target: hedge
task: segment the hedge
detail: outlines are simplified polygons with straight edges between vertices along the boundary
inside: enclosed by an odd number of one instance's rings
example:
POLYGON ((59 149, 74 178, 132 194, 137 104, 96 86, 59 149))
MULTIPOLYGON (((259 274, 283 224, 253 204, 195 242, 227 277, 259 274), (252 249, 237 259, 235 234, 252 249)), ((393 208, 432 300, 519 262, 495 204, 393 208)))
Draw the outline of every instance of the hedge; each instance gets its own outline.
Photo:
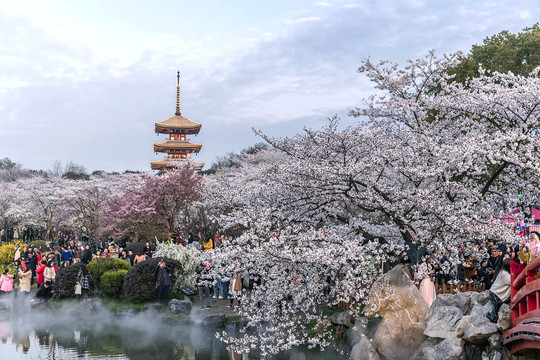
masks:
POLYGON ((121 270, 109 271, 102 274, 100 288, 103 293, 107 295, 116 297, 121 295, 122 293, 124 279, 129 270, 126 269, 119 269, 121 270))
POLYGON ((109 271, 124 270, 128 271, 131 267, 130 263, 124 260, 117 258, 95 258, 86 266, 91 275, 93 280, 98 287, 98 288, 102 289, 101 281, 103 274, 109 271))
POLYGON ((76 278, 78 273, 83 263, 76 263, 67 267, 61 267, 58 272, 55 278, 54 285, 54 289, 53 298, 58 299, 72 297, 74 296, 74 289, 76 282, 76 278))
POLYGON ((126 253, 131 250, 131 252, 132 250, 134 255, 138 255, 140 251, 144 250, 144 249, 146 246, 146 242, 138 242, 136 243, 127 243, 125 249, 123 250, 126 250, 126 253))
POLYGON ((156 258, 152 258, 134 265, 128 272, 124 280, 124 287, 123 285, 124 294, 130 301, 144 301, 156 299, 157 295, 156 283, 156 279, 154 272, 160 260, 164 260, 166 264, 171 270, 171 281, 174 289, 178 279, 183 273, 183 266, 179 261, 167 258, 160 257, 156 258))

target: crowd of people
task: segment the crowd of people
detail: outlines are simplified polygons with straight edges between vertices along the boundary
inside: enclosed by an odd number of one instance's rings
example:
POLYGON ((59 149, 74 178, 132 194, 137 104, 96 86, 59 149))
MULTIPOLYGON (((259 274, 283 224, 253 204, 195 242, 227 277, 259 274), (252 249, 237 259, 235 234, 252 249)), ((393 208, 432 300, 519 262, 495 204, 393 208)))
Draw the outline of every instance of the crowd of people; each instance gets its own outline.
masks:
MULTIPOLYGON (((415 265, 411 267, 411 260, 406 256, 402 257, 400 263, 412 279, 419 283, 419 289, 428 306, 434 302, 437 293, 436 288, 441 288, 447 285, 461 286, 475 284, 477 289, 485 289, 490 291, 490 295, 497 311, 502 304, 510 301, 510 279, 512 274, 518 276, 529 263, 540 256, 540 234, 534 231, 529 234, 528 239, 523 241, 518 245, 512 246, 505 243, 488 240, 476 243, 465 243, 458 246, 460 250, 457 256, 451 256, 447 250, 441 257, 436 258, 427 251, 415 265)), ((490 318, 495 320, 496 316, 492 313, 490 318)))
MULTIPOLYGON (((510 274, 518 275, 526 265, 540 255, 540 234, 531 231, 527 240, 516 246, 510 246, 506 243, 487 240, 480 242, 464 242, 456 241, 457 255, 443 250, 442 256, 434 257, 435 251, 430 252, 429 248, 420 249, 415 255, 414 262, 407 254, 403 254, 400 260, 400 265, 419 286, 422 295, 429 307, 434 302, 437 293, 436 289, 448 285, 456 286, 474 284, 480 289, 490 290, 494 304, 499 305, 510 300, 510 274)), ((17 249, 15 255, 15 272, 11 276, 6 269, 0 278, 0 291, 4 293, 11 292, 17 285, 21 294, 28 294, 33 284, 38 284, 34 299, 45 302, 52 297, 54 280, 59 268, 79 262, 83 263, 77 275, 76 295, 86 299, 90 288, 91 277, 85 265, 95 258, 105 258, 114 257, 127 261, 133 266, 152 257, 155 250, 148 241, 144 247, 135 252, 125 247, 125 243, 107 242, 100 240, 90 243, 65 235, 56 242, 47 241, 47 250, 42 252, 35 247, 30 246, 17 249)), ((197 271, 196 284, 202 309, 210 308, 210 298, 221 299, 229 299, 230 307, 246 285, 242 275, 237 271, 239 267, 235 260, 229 267, 217 269, 209 262, 201 263, 197 271)), ((171 242, 180 246, 192 246, 202 251, 210 251, 227 243, 229 239, 223 235, 203 235, 190 232, 180 232, 171 237, 171 242)), ((171 290, 170 269, 161 261, 156 268, 155 273, 159 301, 167 304, 171 290)))
MULTIPOLYGON (((46 250, 41 251, 38 246, 26 243, 16 249, 14 257, 14 270, 11 275, 7 268, 0 278, 0 291, 5 294, 15 290, 24 296, 30 294, 32 286, 36 284, 36 290, 33 294, 33 301, 40 302, 47 302, 54 294, 54 281, 59 269, 78 263, 82 264, 76 278, 75 295, 79 298, 87 299, 90 288, 91 275, 85 266, 96 258, 118 258, 129 262, 132 266, 152 258, 155 250, 151 242, 146 242, 144 248, 136 246, 137 250, 133 250, 123 242, 96 240, 91 242, 88 238, 76 236, 74 232, 59 232, 54 242, 44 235, 49 233, 28 227, 23 227, 24 240, 30 241, 37 238, 40 233, 45 240, 46 250)), ((227 236, 218 234, 206 235, 191 232, 177 231, 169 240, 174 244, 181 246, 192 246, 201 251, 211 251, 215 248, 222 246, 228 241, 227 236)), ((231 280, 210 278, 203 280, 205 271, 203 264, 198 272, 196 288, 201 296, 201 304, 206 303, 209 308, 208 299, 212 290, 215 298, 230 298, 228 286, 231 280), (205 295, 208 300, 203 301, 205 295)), ((160 262, 156 268, 155 275, 159 302, 167 304, 171 290, 170 275, 170 269, 160 262)), ((14 228, 10 235, 18 235, 19 228, 14 228)))

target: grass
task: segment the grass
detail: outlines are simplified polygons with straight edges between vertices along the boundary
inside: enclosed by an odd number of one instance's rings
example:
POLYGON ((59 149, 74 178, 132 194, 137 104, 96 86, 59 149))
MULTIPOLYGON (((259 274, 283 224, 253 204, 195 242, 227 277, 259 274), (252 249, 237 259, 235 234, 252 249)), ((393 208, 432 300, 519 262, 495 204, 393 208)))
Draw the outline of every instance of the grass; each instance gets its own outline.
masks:
POLYGON ((142 309, 146 304, 155 302, 156 301, 138 302, 134 302, 128 301, 124 299, 118 298, 102 298, 103 305, 107 308, 112 312, 119 312, 126 311, 132 308, 142 309))

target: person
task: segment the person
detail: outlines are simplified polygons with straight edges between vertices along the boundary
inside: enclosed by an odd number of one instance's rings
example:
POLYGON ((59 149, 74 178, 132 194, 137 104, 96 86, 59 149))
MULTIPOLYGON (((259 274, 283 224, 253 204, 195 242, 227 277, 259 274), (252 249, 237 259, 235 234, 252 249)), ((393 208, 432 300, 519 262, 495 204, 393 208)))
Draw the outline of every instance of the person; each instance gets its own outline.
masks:
POLYGON ((412 281, 412 277, 413 278, 411 273, 410 268, 411 261, 409 257, 405 255, 400 259, 400 260, 399 264, 395 266, 395 268, 399 268, 403 269, 403 270, 412 281))
POLYGON ((82 262, 87 265, 92 259, 92 252, 89 245, 86 245, 81 259, 82 262))
POLYGON ((420 285, 419 290, 421 294, 429 308, 435 300, 436 294, 434 283, 435 277, 435 270, 431 263, 431 258, 428 256, 423 264, 420 265, 419 269, 422 269, 423 271, 419 270, 418 273, 422 278, 420 285))
POLYGON ((212 251, 213 249, 213 239, 211 238, 206 238, 208 239, 204 241, 202 245, 204 251, 212 251))
POLYGON ((463 262, 464 276, 465 281, 469 284, 473 283, 475 279, 476 268, 476 264, 472 261, 469 254, 465 254, 463 262))
POLYGON ((241 295, 242 287, 242 280, 239 271, 239 264, 240 260, 236 258, 231 266, 231 271, 233 280, 230 283, 229 287, 230 303, 227 307, 232 308, 234 303, 234 298, 237 298, 237 303, 239 307, 240 304, 240 300, 239 296, 241 295))
POLYGON ((508 258, 503 261, 502 266, 494 281, 493 282, 489 291, 490 298, 493 304, 494 304, 490 312, 486 314, 490 321, 497 322, 498 318, 498 314, 499 310, 503 303, 507 303, 510 299, 511 291, 511 284, 510 265, 511 259, 508 258))
POLYGON ((108 249, 104 249, 102 256, 104 258, 110 258, 111 256, 108 249))
POLYGON ((511 274, 517 277, 523 270, 525 268, 525 264, 521 262, 520 258, 519 257, 515 252, 512 259, 512 261, 510 263, 511 274))
POLYGON ((493 284, 496 274, 498 274, 502 266, 503 258, 498 248, 494 247, 490 250, 492 255, 488 261, 488 267, 486 270, 486 275, 488 278, 486 289, 489 289, 492 284, 493 284))
POLYGON ((146 256, 144 254, 142 250, 140 250, 137 256, 136 255, 133 261, 133 265, 137 265, 136 264, 146 260, 146 256))
POLYGON ((210 286, 212 285, 213 279, 209 272, 211 268, 211 263, 201 263, 197 271, 197 277, 196 279, 197 289, 199 293, 201 309, 205 309, 205 302, 206 304, 206 308, 210 308, 210 286))
POLYGON ((160 260, 156 268, 155 267, 154 275, 157 276, 156 285, 157 290, 158 288, 158 301, 164 305, 164 306, 168 306, 170 292, 171 290, 171 280, 170 275, 171 271, 169 267, 167 267, 164 260, 160 260))
POLYGON ((132 267, 134 264, 134 258, 135 256, 132 250, 129 250, 128 253, 128 258, 131 265, 132 267))
POLYGON ((0 278, 0 291, 4 294, 11 292, 13 288, 13 275, 10 275, 8 269, 5 269, 1 277, 0 278))
POLYGON ((18 274, 20 279, 20 292, 23 293, 28 294, 30 293, 32 274, 29 264, 25 264, 23 268, 19 270, 18 274))
POLYGON ((38 267, 36 270, 37 278, 36 282, 38 287, 42 284, 44 283, 44 272, 47 265, 47 264, 46 260, 42 260, 40 263, 39 269, 38 267))
POLYGON ((36 274, 37 262, 37 258, 34 253, 31 249, 28 253, 28 265, 31 271, 31 284, 32 286, 36 278, 36 274))
POLYGON ((72 259, 72 254, 70 250, 66 248, 61 252, 61 258, 62 264, 63 266, 66 262, 69 265, 71 263, 72 259))
POLYGON ((535 257, 536 257, 540 256, 540 234, 535 231, 531 231, 529 235, 529 246, 531 254, 535 257))
MULTIPOLYGON (((77 282, 81 287, 82 296, 84 300, 88 300, 88 294, 90 286, 89 283, 91 276, 87 269, 86 264, 83 263, 77 274, 77 282)), ((79 295, 77 295, 77 300, 79 300, 79 295)))
POLYGON ((48 281, 51 283, 53 283, 56 276, 57 270, 57 269, 54 264, 54 262, 55 261, 51 260, 47 263, 47 266, 44 271, 44 278, 45 282, 48 281))
POLYGON ((120 253, 119 259, 129 262, 130 262, 130 260, 128 256, 126 251, 124 250, 122 250, 121 255, 120 253))
POLYGON ((144 252, 144 253, 147 257, 147 259, 150 259, 152 256, 152 250, 149 242, 146 242, 146 245, 143 252, 144 252))
POLYGON ((39 287, 36 293, 35 298, 37 300, 38 300, 43 303, 47 303, 49 300, 53 295, 53 288, 51 282, 47 281, 42 284, 39 287))

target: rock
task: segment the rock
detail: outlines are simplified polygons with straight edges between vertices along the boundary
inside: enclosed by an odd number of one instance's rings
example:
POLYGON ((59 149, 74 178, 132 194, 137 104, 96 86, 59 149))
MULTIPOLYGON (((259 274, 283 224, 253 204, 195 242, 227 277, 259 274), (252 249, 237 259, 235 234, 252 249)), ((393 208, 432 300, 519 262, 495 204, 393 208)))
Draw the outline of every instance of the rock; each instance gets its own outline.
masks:
POLYGON ((183 301, 174 299, 176 300, 171 300, 168 305, 169 311, 173 314, 180 314, 178 313, 186 314, 190 314, 192 309, 192 304, 190 301, 184 300, 183 301))
POLYGON ((488 340, 489 340, 490 349, 493 350, 500 350, 502 346, 502 339, 501 334, 497 333, 496 333, 492 335, 491 335, 488 340))
POLYGON ((361 335, 359 340, 353 347, 351 351, 350 359, 355 360, 380 360, 380 357, 375 348, 369 339, 365 335, 361 335))
POLYGON ((472 292, 471 295, 471 305, 475 304, 486 305, 490 300, 489 291, 485 290, 487 291, 481 292, 472 292))
POLYGON ((498 325, 489 321, 485 316, 484 319, 470 317, 470 321, 468 325, 463 328, 463 339, 469 342, 474 343, 479 343, 484 341, 488 339, 492 335, 498 332, 498 325))
POLYGON ((224 327, 225 321, 225 314, 209 314, 204 317, 202 321, 202 325, 208 329, 214 329, 224 327))
POLYGON ((189 318, 185 317, 176 317, 171 314, 167 314, 161 318, 161 322, 164 324, 171 326, 179 326, 186 327, 190 325, 190 321, 189 318))
POLYGON ((501 330, 503 332, 507 330, 511 327, 511 310, 509 305, 505 303, 506 304, 503 304, 499 310, 498 315, 498 320, 497 324, 501 330))
POLYGON ((485 318, 485 316, 492 308, 493 304, 489 301, 483 305, 479 303, 474 305, 469 315, 473 318, 485 318))
POLYGON ((440 294, 438 295, 430 308, 430 312, 435 311, 437 307, 444 306, 450 306, 458 308, 463 314, 467 314, 470 310, 471 306, 471 297, 473 293, 469 292, 460 292, 455 294, 440 294))
POLYGON ((441 338, 443 339, 451 337, 456 337, 457 327, 460 321, 463 316, 463 312, 458 308, 454 306, 438 306, 435 308, 430 309, 426 318, 426 328, 424 331, 424 335, 431 337, 441 338))
POLYGON ((354 326, 354 318, 349 310, 346 311, 333 314, 330 319, 333 324, 336 325, 341 325, 345 326, 349 328, 354 326))
POLYGON ((376 281, 371 288, 369 295, 369 303, 366 309, 366 315, 371 318, 377 314, 383 319, 379 325, 374 337, 374 343, 379 354, 388 359, 409 359, 424 340, 424 321, 427 311, 427 306, 418 289, 400 267, 391 270, 376 281))
POLYGON ((448 338, 439 343, 437 346, 435 346, 434 360, 459 360, 463 353, 464 341, 460 339, 456 338, 448 338))
POLYGON ((458 325, 456 329, 456 337, 459 338, 463 338, 465 329, 469 327, 471 322, 470 316, 468 314, 467 316, 463 316, 458 325))
POLYGON ((157 312, 161 310, 162 308, 162 304, 158 303, 147 303, 149 304, 145 304, 143 308, 143 311, 152 311, 157 312))
POLYGON ((127 311, 128 314, 133 315, 140 313, 141 310, 142 309, 133 307, 131 308, 127 311))
POLYGON ((423 342, 419 349, 414 353, 411 359, 412 360, 433 360, 435 357, 435 347, 443 340, 436 338, 428 338, 427 340, 423 342))

